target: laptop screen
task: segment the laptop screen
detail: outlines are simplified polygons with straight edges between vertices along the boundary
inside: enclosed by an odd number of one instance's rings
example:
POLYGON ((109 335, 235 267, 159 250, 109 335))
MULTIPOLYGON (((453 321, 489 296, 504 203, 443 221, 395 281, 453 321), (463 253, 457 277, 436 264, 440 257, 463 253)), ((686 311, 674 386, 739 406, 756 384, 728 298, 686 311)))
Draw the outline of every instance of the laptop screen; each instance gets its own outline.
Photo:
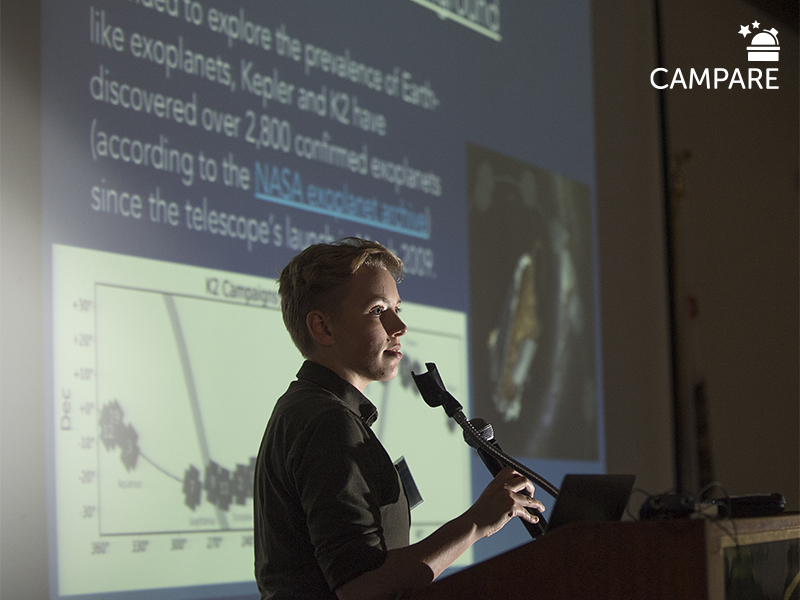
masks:
POLYGON ((567 474, 563 480, 559 494, 550 516, 547 532, 571 523, 588 522, 619 521, 622 517, 634 484, 635 476, 614 474, 591 475, 567 474))

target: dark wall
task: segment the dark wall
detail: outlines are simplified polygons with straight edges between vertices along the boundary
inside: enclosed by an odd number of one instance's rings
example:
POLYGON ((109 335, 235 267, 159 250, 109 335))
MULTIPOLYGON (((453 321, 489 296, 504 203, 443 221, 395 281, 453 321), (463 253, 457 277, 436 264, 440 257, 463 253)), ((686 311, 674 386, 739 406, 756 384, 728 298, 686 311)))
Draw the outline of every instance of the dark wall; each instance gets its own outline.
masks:
POLYGON ((675 219, 677 302, 679 321, 682 389, 689 433, 697 422, 709 429, 694 448, 687 437, 686 469, 689 482, 719 481, 730 495, 781 492, 792 510, 800 509, 800 389, 798 385, 798 221, 799 107, 797 22, 793 27, 747 2, 736 0, 707 0, 701 3, 684 0, 663 1, 665 66, 673 73, 675 69, 725 68, 732 74, 737 67, 746 77, 749 68, 775 68, 774 89, 747 89, 727 83, 716 89, 666 90, 671 154, 689 156, 681 168, 683 192, 677 195, 675 219), (737 33, 745 25, 752 32, 775 29, 780 46, 778 62, 747 62, 746 53, 749 37, 737 33), (693 415, 693 395, 708 407, 693 415), (700 450, 700 459, 692 464, 693 450, 700 450))

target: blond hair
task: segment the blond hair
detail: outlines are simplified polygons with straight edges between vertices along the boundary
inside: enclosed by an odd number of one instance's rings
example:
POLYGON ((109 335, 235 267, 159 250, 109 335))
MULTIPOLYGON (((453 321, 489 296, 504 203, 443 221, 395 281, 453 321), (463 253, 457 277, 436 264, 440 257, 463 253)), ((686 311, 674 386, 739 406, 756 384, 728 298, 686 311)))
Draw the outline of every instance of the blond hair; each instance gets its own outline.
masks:
POLYGON ((328 244, 324 243, 311 245, 293 258, 282 270, 279 279, 279 292, 284 323, 293 341, 304 357, 309 358, 313 347, 313 340, 306 324, 307 315, 314 309, 333 314, 338 311, 343 295, 343 287, 362 265, 384 268, 399 282, 402 277, 403 263, 399 257, 379 243, 349 236, 328 244))

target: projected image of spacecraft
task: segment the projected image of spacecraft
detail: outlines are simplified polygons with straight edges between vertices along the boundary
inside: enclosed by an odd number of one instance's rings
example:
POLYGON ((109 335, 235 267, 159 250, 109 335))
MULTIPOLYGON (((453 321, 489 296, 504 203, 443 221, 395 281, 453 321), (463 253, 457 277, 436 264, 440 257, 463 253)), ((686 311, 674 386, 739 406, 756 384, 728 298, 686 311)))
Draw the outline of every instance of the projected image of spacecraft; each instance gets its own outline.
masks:
POLYGON ((519 419, 524 386, 529 374, 531 364, 536 354, 540 328, 536 311, 535 272, 535 254, 524 253, 519 258, 509 289, 501 320, 497 327, 491 330, 487 341, 489 352, 491 375, 493 387, 492 398, 494 405, 506 421, 519 419))
POLYGON ((578 460, 595 460, 598 452, 597 409, 598 404, 596 347, 594 330, 590 188, 565 177, 473 145, 468 145, 470 262, 471 340, 474 412, 491 421, 506 450, 515 455, 578 460))

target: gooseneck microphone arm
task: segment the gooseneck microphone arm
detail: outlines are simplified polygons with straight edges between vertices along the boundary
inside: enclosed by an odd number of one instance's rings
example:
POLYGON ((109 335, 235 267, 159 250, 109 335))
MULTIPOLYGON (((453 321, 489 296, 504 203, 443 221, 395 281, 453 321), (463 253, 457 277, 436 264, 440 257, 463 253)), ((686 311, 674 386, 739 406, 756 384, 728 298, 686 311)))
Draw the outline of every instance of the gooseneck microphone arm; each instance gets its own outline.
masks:
POLYGON ((546 492, 555 499, 559 496, 559 489, 544 478, 536 473, 483 438, 475 427, 460 410, 457 415, 452 418, 461 426, 465 433, 475 444, 469 444, 474 448, 482 450, 505 465, 512 466, 515 470, 535 484, 539 488, 546 492))
MULTIPOLYGON (((496 443, 490 443, 466 417, 463 413, 461 404, 446 390, 434 363, 425 363, 429 372, 419 375, 412 372, 413 379, 425 402, 431 407, 442 406, 449 417, 454 419, 462 429, 469 445, 478 450, 484 463, 493 471, 486 460, 490 457, 502 465, 512 466, 515 470, 528 479, 555 499, 559 493, 559 489, 545 479, 502 451, 496 443)), ((481 428, 486 430, 486 426, 481 423, 481 428)), ((531 535, 536 537, 532 531, 531 535)), ((493 442, 493 432, 491 436, 493 442)))
MULTIPOLYGON (((475 449, 478 455, 493 477, 497 475, 506 465, 495 458, 476 445, 472 438, 468 436, 465 430, 464 435, 465 442, 475 449)), ((502 450, 495 440, 492 425, 480 418, 474 418, 469 421, 478 432, 481 438, 501 452, 502 450)), ((532 538, 536 538, 543 533, 547 527, 547 522, 539 511, 533 508, 526 507, 526 510, 532 515, 537 517, 538 521, 535 524, 522 519, 522 523, 532 538)))

